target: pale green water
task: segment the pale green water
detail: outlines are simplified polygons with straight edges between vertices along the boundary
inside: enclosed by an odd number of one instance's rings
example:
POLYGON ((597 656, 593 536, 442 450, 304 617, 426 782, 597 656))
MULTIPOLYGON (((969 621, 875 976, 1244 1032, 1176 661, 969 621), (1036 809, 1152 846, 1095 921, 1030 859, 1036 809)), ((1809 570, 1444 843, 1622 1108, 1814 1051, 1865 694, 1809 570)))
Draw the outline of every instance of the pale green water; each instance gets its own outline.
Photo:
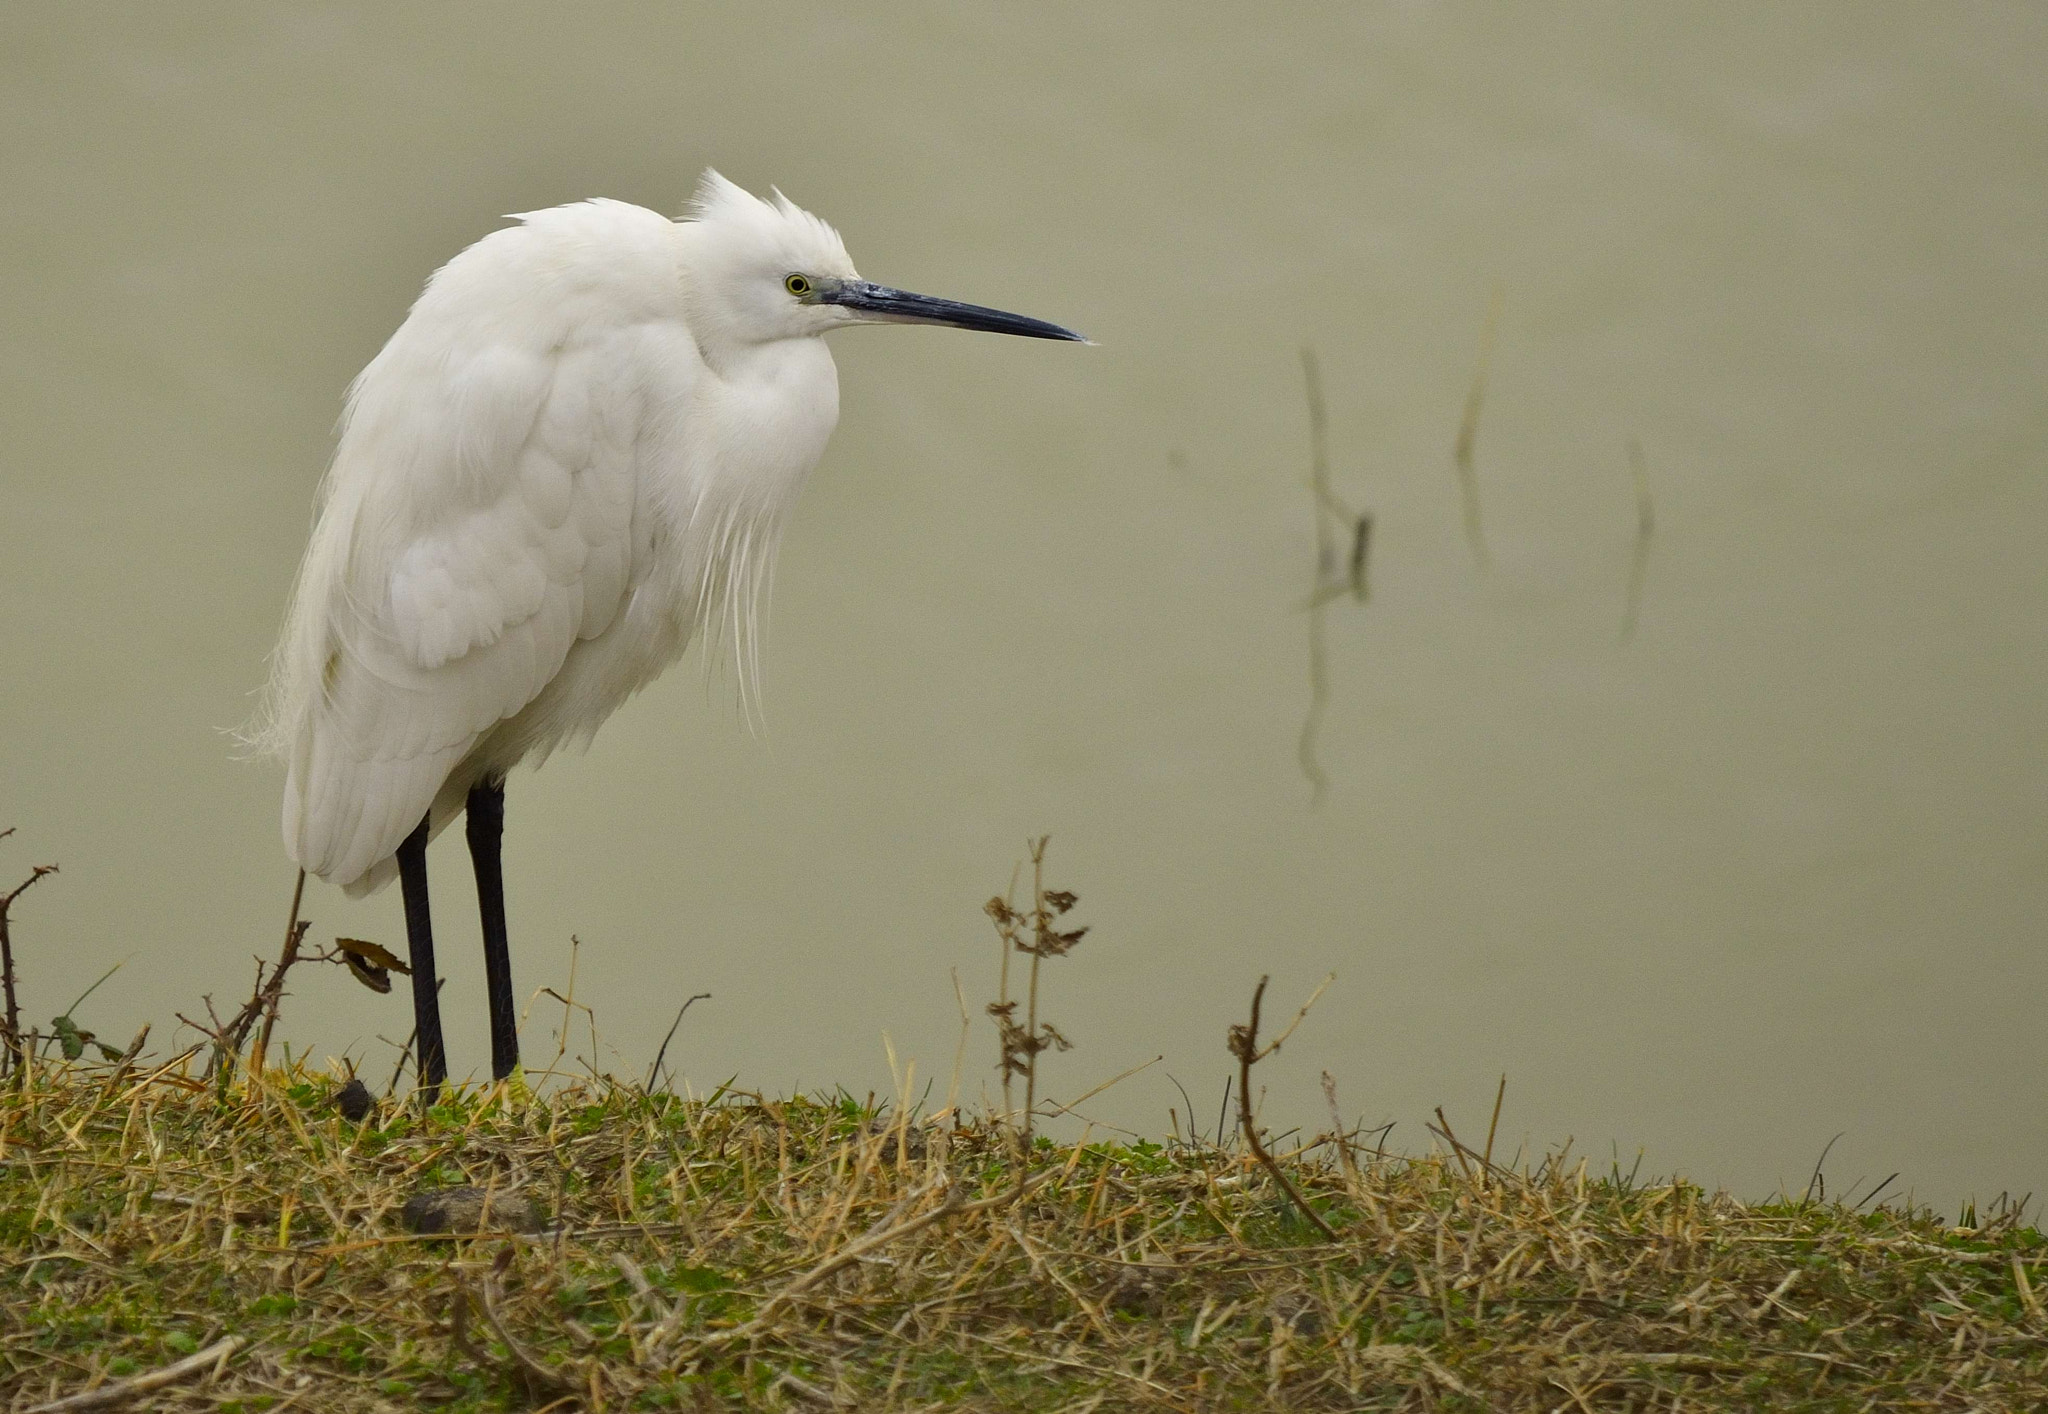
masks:
MULTIPOLYGON (((1283 1013, 1328 969, 1337 985, 1266 1074, 1271 1117, 1317 1123, 1319 1071, 1411 1148, 1435 1103, 1474 1131, 1507 1071, 1506 1131, 1759 1192, 1800 1183, 1830 1135, 1834 1186, 1899 1170, 1923 1198, 2048 1188, 2045 1045, 2048 387, 2048 21, 2035 6, 1589 7, 1324 6, 1247 18, 1235 7, 940 7, 858 19, 839 7, 66 6, 11 6, 0 20, 0 608, 1 878, 54 858, 65 870, 19 905, 24 981, 39 1020, 124 956, 81 1019, 116 1033, 246 991, 252 952, 274 952, 292 878, 276 835, 277 775, 227 758, 276 627, 342 392, 438 263, 512 212, 599 193, 678 210, 701 165, 787 192, 840 225, 866 276, 1065 320, 1101 341, 1095 350, 889 329, 839 339, 845 419, 784 547, 761 738, 687 665, 612 722, 589 755, 512 782, 509 846, 518 988, 565 982, 571 933, 613 1069, 643 1071, 681 996, 706 990, 672 1053, 695 1085, 890 1087, 882 1033, 944 1092, 957 1026, 949 967, 979 1009, 996 961, 981 904, 1039 830, 1095 933, 1049 980, 1047 1011, 1080 1048, 1049 1067, 1056 1096, 1164 1054, 1089 1110, 1158 1133, 1183 1081, 1212 1126, 1230 1023, 1265 970, 1283 1013), (1321 351, 1339 492, 1376 512, 1372 603, 1329 612, 1328 799, 1314 811, 1293 753, 1307 694, 1305 595, 1312 562, 1299 346, 1321 351), (1450 451, 1493 286, 1505 296, 1478 456, 1494 569, 1478 573, 1462 539, 1450 451), (1624 444, 1644 446, 1658 526, 1636 638, 1617 642, 1635 518, 1624 444)), ((291 1035, 385 1077, 408 1010, 332 972, 304 975, 286 1012, 291 1035)), ((456 1070, 487 1056, 466 862, 453 840, 435 854, 456 1070)), ((362 906, 313 890, 314 930, 402 943, 396 890, 362 906)), ((553 1054, 551 1002, 526 1027, 529 1059, 553 1054)), ((967 1083, 994 1080, 983 1021, 967 1083)))

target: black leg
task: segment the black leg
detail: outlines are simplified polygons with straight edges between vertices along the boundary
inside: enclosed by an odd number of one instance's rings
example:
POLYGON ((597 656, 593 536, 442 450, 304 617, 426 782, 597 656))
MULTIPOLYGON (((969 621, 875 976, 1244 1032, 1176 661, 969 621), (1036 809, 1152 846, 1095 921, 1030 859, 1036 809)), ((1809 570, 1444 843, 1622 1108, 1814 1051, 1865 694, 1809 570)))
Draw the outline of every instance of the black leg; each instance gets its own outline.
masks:
POLYGON ((426 868, 429 821, 426 817, 397 851, 409 948, 416 1028, 416 1070, 426 1105, 435 1103, 447 1073, 443 1035, 438 1005, 438 983, 432 939, 426 868))
POLYGON ((506 924, 501 859, 504 806, 503 781, 484 781, 469 792, 466 813, 466 830, 476 879, 484 943, 487 991, 491 1030, 493 1079, 505 1080, 520 1063, 506 924))

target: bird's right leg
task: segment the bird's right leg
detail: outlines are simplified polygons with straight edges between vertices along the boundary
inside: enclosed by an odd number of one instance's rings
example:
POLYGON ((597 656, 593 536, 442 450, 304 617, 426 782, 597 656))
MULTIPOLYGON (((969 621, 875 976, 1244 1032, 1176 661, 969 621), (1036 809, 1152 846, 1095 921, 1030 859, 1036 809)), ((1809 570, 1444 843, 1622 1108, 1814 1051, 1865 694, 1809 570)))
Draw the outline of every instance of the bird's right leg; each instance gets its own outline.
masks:
POLYGON ((484 945, 492 1050, 492 1079, 506 1080, 519 1066, 519 1049, 507 936, 501 854, 504 812, 504 782, 500 779, 481 782, 467 795, 466 828, 477 886, 484 945))
POLYGON ((397 850, 409 951, 414 1005, 416 1070, 425 1104, 435 1104, 447 1073, 443 1036, 438 1005, 438 981, 434 956, 427 883, 426 858, 430 817, 423 817, 422 822, 397 850))

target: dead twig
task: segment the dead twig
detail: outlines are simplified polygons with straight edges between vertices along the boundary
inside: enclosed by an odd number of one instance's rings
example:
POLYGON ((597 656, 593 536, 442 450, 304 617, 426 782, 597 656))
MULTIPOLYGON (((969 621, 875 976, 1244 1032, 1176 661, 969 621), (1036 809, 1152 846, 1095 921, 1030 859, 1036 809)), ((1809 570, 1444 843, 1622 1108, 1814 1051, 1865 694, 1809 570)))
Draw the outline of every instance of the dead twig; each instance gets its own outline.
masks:
POLYGON ((1254 991, 1248 1024, 1230 1026, 1228 1034, 1228 1049, 1239 1060, 1238 1099, 1240 1125, 1249 1149, 1300 1212, 1330 1241, 1338 1241, 1336 1232, 1306 1201, 1265 1148, 1259 1136, 1251 1103, 1251 1071, 1256 1064, 1279 1049, 1329 983, 1327 978, 1280 1036, 1262 1048, 1257 1044, 1263 996, 1270 979, 1263 975, 1254 991))
POLYGON ((558 1074, 568 1047, 568 1034, 575 1012, 580 1011, 586 1016, 591 1035, 591 1055, 587 1065, 594 1076, 598 1050, 597 1035, 594 1009, 575 1000, 575 987, 580 955, 580 937, 571 934, 571 958, 567 982, 567 996, 549 986, 541 986, 530 996, 525 1015, 530 1014, 534 1004, 543 994, 562 1004, 565 1010, 558 1034, 557 1054, 544 1069, 547 1074, 558 1074))
POLYGON ((650 1069, 645 1089, 651 1093, 658 1082, 667 1049, 689 1008, 698 1000, 709 1000, 712 994, 702 993, 690 996, 682 1005, 658 1052, 650 1069))
MULTIPOLYGON (((30 876, 11 891, 0 896, 0 984, 4 984, 4 1053, 0 1060, 0 1069, 9 1070, 18 1078, 25 1063, 22 1033, 20 1029, 16 974, 10 931, 9 909, 20 896, 47 875, 59 872, 58 865, 33 866, 30 876)), ((0 832, 0 839, 4 839, 16 832, 13 826, 0 832)))
POLYGON ((1482 1169, 1492 1172, 1492 1157, 1499 1119, 1504 1098, 1506 1078, 1505 1071, 1501 1077, 1497 1091, 1496 1099, 1488 1129, 1484 1153, 1481 1158, 1482 1169))
POLYGON ((170 1365, 111 1383, 90 1391, 31 1407, 26 1414, 69 1414, 73 1412, 111 1408, 136 1397, 170 1385, 212 1367, 223 1366, 230 1357, 247 1342, 242 1336, 229 1336, 170 1365))
POLYGON ((115 1064, 115 1068, 102 1087, 102 1093, 111 1096, 129 1076, 151 1030, 150 1023, 144 1023, 115 1064))
POLYGON ((1434 1109, 1439 1125, 1425 1127, 1445 1140, 1451 1147, 1452 1154, 1468 1183, 1478 1183, 1475 1173, 1466 1156, 1479 1157, 1476 1153, 1456 1137, 1441 1106, 1434 1109))
POLYGON ((287 976, 293 966, 302 961, 344 963, 345 957, 338 951, 302 955, 300 950, 310 923, 297 917, 305 877, 302 870, 294 894, 291 920, 277 963, 269 968, 257 958, 255 984, 251 995, 230 1019, 222 1022, 209 996, 203 996, 212 1025, 201 1024, 179 1012, 174 1015, 209 1038, 213 1047, 203 1078, 225 1085, 233 1068, 242 1059, 242 1049, 260 1020, 262 1028, 242 1070, 249 1077, 260 1075, 265 1064, 268 1043, 276 1021, 287 976))
POLYGON ((294 887, 288 924, 280 957, 262 1001, 263 1022, 246 1068, 251 1075, 261 1075, 264 1068, 269 1041, 278 1015, 285 973, 298 957, 298 950, 310 924, 300 920, 299 915, 306 878, 305 869, 299 869, 294 887))
POLYGON ((1033 871, 1033 898, 1029 910, 1019 910, 1006 898, 990 898, 984 909, 998 930, 1003 961, 998 1001, 986 1007, 998 1028, 1001 1067, 1007 1100, 1011 1077, 1022 1076, 1025 1083, 1025 1103, 1016 1141, 1020 1166, 1029 1158, 1036 1100, 1036 1070, 1039 1055, 1047 1049, 1069 1050, 1072 1044, 1050 1023, 1038 1020, 1040 967, 1045 959, 1064 956, 1090 931, 1085 927, 1063 931, 1055 925, 1078 901, 1077 894, 1044 888, 1043 863, 1050 836, 1042 836, 1028 843, 1033 871), (1008 994, 1008 959, 1012 950, 1030 955, 1025 1021, 1020 1026, 1015 1019, 1016 1002, 1008 994))

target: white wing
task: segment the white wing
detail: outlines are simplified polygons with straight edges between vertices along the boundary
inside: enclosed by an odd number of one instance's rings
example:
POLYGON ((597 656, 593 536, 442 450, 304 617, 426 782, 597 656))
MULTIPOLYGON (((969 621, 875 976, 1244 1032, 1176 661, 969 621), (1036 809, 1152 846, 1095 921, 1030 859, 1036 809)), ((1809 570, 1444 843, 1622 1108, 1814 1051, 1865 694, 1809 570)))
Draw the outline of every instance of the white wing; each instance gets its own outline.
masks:
POLYGON ((306 870, 348 886, 390 857, 486 733, 533 702, 577 643, 610 627, 645 567, 634 562, 644 485, 664 441, 651 430, 684 401, 699 372, 678 311, 672 222, 624 203, 592 202, 533 214, 474 245, 437 273, 397 334, 357 380, 273 675, 266 743, 287 761, 283 828, 288 849, 306 870))

